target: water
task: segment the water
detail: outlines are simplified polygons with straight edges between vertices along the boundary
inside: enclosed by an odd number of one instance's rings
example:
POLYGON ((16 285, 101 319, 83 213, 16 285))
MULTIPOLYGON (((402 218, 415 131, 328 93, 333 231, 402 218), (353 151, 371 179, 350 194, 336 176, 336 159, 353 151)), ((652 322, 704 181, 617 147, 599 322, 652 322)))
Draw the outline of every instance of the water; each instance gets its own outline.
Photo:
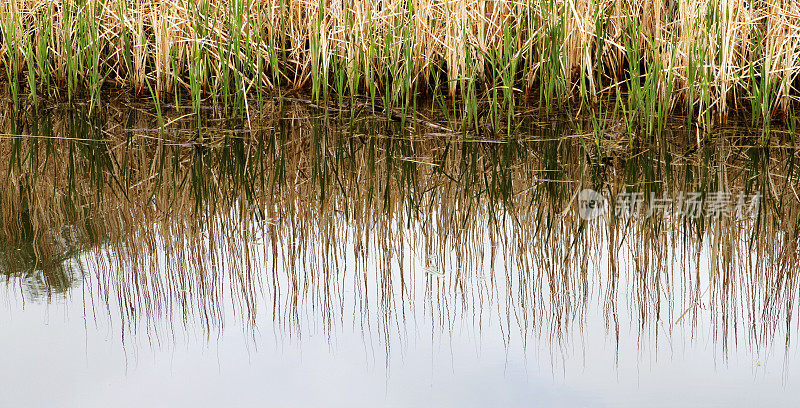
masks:
POLYGON ((797 332, 797 176, 791 147, 755 148, 746 132, 731 129, 696 148, 693 137, 677 131, 646 149, 610 136, 597 147, 580 125, 520 120, 520 136, 505 140, 482 135, 433 135, 384 117, 326 115, 301 104, 266 107, 260 120, 219 121, 205 116, 201 129, 181 111, 168 111, 170 125, 162 132, 147 107, 113 105, 91 118, 79 110, 57 109, 40 115, 6 116, 0 150, 0 175, 8 184, 0 192, 0 269, 4 283, 0 297, 0 406, 309 406, 487 406, 603 407, 632 406, 784 406, 796 401, 797 332), (587 188, 605 199, 598 212, 583 213, 587 188), (699 213, 687 204, 699 192, 699 213))

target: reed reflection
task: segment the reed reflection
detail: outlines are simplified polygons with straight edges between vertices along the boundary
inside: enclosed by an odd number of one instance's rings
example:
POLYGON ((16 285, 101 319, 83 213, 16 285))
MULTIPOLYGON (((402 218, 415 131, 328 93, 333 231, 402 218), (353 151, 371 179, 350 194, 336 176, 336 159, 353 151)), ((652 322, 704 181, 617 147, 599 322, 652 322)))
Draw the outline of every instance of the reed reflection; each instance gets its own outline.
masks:
POLYGON ((277 329, 299 336, 311 325, 329 332, 353 325, 381 339, 388 350, 391 338, 419 329, 416 322, 429 321, 435 334, 446 334, 464 323, 478 331, 486 325, 499 326, 506 342, 546 342, 557 348, 569 342, 591 317, 603 319, 608 334, 616 340, 629 324, 648 342, 676 332, 691 340, 697 330, 711 330, 723 352, 732 342, 756 349, 782 344, 789 349, 797 294, 798 244, 796 152, 786 147, 749 148, 746 135, 732 131, 698 145, 677 143, 641 150, 633 144, 607 142, 601 150, 587 146, 575 124, 521 122, 519 138, 492 139, 461 135, 433 135, 387 118, 350 118, 312 111, 307 105, 269 105, 257 123, 204 119, 205 126, 175 110, 163 129, 149 112, 126 106, 108 106, 102 116, 90 117, 78 110, 57 110, 38 116, 4 118, 5 135, 0 143, 0 175, 8 185, 0 191, 0 266, 8 290, 21 290, 32 300, 80 290, 95 317, 118 321, 124 337, 137 332, 168 338, 181 326, 210 336, 233 321, 253 331, 265 315, 277 329), (705 199, 714 195, 760 197, 752 212, 698 210, 690 214, 675 210, 674 203, 691 192, 705 199), (593 218, 580 215, 581 191, 591 189, 606 200, 608 210, 593 218), (629 196, 665 199, 660 212, 643 205, 621 213, 616 206, 629 196))

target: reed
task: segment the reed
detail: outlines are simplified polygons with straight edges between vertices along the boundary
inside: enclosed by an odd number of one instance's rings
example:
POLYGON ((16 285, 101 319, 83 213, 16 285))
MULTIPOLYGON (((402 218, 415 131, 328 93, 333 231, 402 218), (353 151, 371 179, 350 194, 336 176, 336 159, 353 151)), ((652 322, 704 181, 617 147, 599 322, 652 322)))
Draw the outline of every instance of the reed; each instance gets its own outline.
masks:
POLYGON ((249 112, 248 96, 284 90, 309 90, 315 99, 366 95, 373 100, 382 100, 385 107, 409 107, 421 95, 460 97, 462 117, 469 129, 485 116, 494 128, 509 131, 516 108, 524 103, 550 109, 592 109, 597 101, 621 95, 629 123, 654 134, 668 115, 684 115, 690 123, 707 129, 734 116, 750 115, 759 126, 789 118, 796 107, 800 66, 800 5, 789 0, 681 0, 677 1, 547 0, 501 1, 367 0, 145 0, 133 2, 118 0, 4 0, 0 5, 0 63, 15 101, 26 91, 32 100, 88 98, 95 107, 105 90, 125 89, 137 95, 149 89, 175 95, 187 92, 196 111, 207 99, 216 104, 219 113, 249 112), (478 107, 478 99, 490 103, 489 113, 478 107))

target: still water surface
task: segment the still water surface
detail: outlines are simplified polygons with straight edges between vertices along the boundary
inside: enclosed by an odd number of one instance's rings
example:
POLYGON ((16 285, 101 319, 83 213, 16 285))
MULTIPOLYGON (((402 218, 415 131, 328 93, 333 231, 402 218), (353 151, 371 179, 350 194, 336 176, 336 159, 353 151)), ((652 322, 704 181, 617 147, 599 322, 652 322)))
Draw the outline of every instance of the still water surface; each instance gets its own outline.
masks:
POLYGON ((143 109, 119 106, 95 117, 69 110, 22 118, 5 117, 0 177, 8 182, 0 194, 3 224, 0 256, 0 406, 513 406, 571 407, 666 406, 790 406, 798 400, 795 302, 797 298, 797 180, 793 148, 750 148, 747 136, 731 133, 693 150, 690 141, 642 149, 610 139, 596 148, 581 142, 580 128, 526 123, 518 139, 430 135, 383 118, 330 118, 301 106, 277 106, 258 124, 207 121, 199 132, 195 120, 176 120, 162 133, 143 109), (755 212, 736 212, 734 199, 716 216, 675 211, 680 197, 696 191, 705 199, 719 192, 761 197, 755 212), (621 199, 635 193, 670 201, 670 209, 648 210, 648 200, 629 214, 617 211, 621 199), (583 189, 594 189, 607 200, 605 210, 589 220, 578 211, 583 189))

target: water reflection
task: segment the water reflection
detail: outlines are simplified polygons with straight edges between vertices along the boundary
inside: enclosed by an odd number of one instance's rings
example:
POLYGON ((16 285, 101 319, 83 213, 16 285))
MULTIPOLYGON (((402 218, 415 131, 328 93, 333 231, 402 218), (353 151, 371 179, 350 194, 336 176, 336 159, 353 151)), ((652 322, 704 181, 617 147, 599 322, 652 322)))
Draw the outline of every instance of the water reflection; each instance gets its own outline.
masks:
MULTIPOLYGON (((227 324, 241 325, 253 336, 266 325, 292 339, 321 329, 333 342, 341 328, 352 327, 387 349, 421 333, 453 340, 466 330, 477 334, 489 327, 508 344, 547 344, 551 352, 567 356, 586 330, 599 323, 616 351, 621 336, 632 335, 641 347, 654 347, 659 341, 688 342, 707 332, 723 357, 731 346, 752 350, 791 349, 798 289, 798 182, 793 148, 749 148, 747 136, 732 131, 697 146, 692 143, 655 143, 648 149, 610 139, 600 148, 588 147, 576 123, 542 125, 521 120, 524 137, 500 140, 452 135, 431 135, 385 118, 358 119, 322 114, 302 105, 265 106, 261 121, 249 124, 208 119, 200 131, 194 118, 181 119, 182 111, 173 111, 164 130, 148 111, 130 106, 109 106, 100 119, 67 109, 5 120, 0 152, 0 175, 8 186, 0 190, 0 267, 9 292, 21 291, 26 299, 44 301, 54 295, 81 294, 88 316, 114 321, 124 342, 142 335, 160 342, 184 330, 207 337, 217 336, 227 324), (675 211, 675 202, 694 192, 706 200, 718 193, 760 198, 754 212, 713 212, 706 206, 693 213, 675 211), (580 217, 580 191, 591 188, 606 199, 609 210, 594 218, 580 217), (644 204, 625 214, 615 210, 621 199, 637 195, 669 200, 669 211, 654 211, 644 204)), ((663 140, 687 140, 679 132, 663 140)))

